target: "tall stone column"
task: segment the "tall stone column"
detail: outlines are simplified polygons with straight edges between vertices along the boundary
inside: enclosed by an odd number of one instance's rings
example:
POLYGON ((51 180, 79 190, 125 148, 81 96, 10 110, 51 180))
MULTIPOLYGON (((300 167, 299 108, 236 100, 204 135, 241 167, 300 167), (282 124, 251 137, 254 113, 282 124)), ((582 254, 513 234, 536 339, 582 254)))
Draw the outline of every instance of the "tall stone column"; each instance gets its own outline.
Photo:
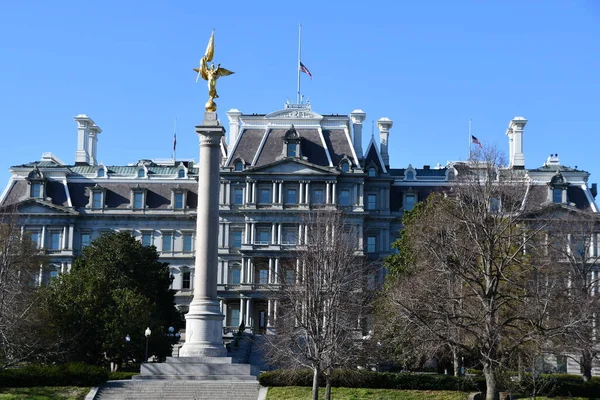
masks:
POLYGON ((200 157, 198 187, 198 197, 196 235, 196 250, 193 300, 186 315, 186 340, 180 351, 180 357, 191 357, 195 356, 218 357, 226 356, 226 350, 222 343, 222 328, 223 316, 217 294, 218 240, 217 232, 219 225, 219 183, 220 143, 224 133, 224 129, 217 121, 217 116, 215 112, 206 112, 202 126, 196 126, 196 131, 199 136, 200 146, 200 157))

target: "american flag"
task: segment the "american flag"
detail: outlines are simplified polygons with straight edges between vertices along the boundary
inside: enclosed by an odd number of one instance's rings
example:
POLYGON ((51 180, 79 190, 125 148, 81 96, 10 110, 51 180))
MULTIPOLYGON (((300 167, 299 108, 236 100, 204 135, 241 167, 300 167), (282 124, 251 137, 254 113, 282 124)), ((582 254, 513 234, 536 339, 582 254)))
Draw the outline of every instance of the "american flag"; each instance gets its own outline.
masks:
POLYGON ((173 142, 173 150, 175 153, 176 149, 177 140, 176 137, 176 133, 174 133, 173 142))
POLYGON ((471 135, 471 142, 475 144, 478 144, 480 148, 482 148, 482 144, 481 143, 475 136, 471 135))
POLYGON ((305 73, 308 74, 312 81, 312 75, 311 73, 305 65, 301 62, 300 63, 300 71, 305 73))

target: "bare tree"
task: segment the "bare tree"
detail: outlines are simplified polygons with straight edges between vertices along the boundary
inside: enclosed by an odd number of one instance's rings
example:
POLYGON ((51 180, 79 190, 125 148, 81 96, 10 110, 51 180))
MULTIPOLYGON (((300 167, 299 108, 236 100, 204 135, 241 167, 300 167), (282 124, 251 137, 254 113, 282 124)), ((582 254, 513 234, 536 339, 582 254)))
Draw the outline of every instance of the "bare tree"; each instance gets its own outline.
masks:
POLYGON ((494 149, 478 152, 468 164, 456 165, 456 176, 450 190, 432 195, 403 221, 405 225, 398 243, 400 254, 388 259, 387 265, 391 272, 386 291, 389 306, 394 308, 395 323, 418 328, 419 336, 409 336, 428 350, 447 346, 454 352, 455 364, 463 353, 475 358, 481 363, 486 380, 488 400, 495 400, 498 395, 498 376, 508 355, 537 336, 542 329, 547 315, 544 311, 551 296, 550 291, 540 284, 537 291, 534 278, 546 265, 532 262, 538 247, 538 238, 543 226, 529 227, 522 218, 527 211, 527 183, 522 172, 504 168, 502 158, 494 149))
POLYGON ((562 277, 561 293, 556 300, 555 312, 551 315, 554 323, 563 327, 561 335, 553 338, 552 345, 580 365, 584 381, 590 381, 592 372, 593 364, 600 357, 600 335, 598 328, 600 321, 600 298, 599 294, 600 260, 598 245, 598 236, 600 225, 597 215, 588 211, 584 211, 568 206, 557 206, 552 213, 553 218, 549 221, 547 230, 548 256, 556 265, 562 277))
POLYGON ((277 316, 274 335, 267 335, 267 357, 271 363, 286 368, 310 368, 313 372, 312 398, 317 400, 319 378, 324 376, 327 383, 326 398, 330 398, 331 377, 333 370, 354 364, 357 360, 361 339, 360 321, 364 317, 370 291, 366 285, 368 272, 358 242, 357 232, 348 230, 344 215, 339 211, 319 210, 306 216, 302 224, 306 227, 304 236, 299 241, 298 250, 283 264, 279 278, 280 288, 273 294, 277 300, 277 316))
POLYGON ((15 209, 1 209, 0 214, 0 369, 41 355, 45 338, 45 333, 41 328, 42 318, 41 311, 38 305, 38 284, 37 279, 41 266, 47 261, 27 235, 22 236, 18 222, 18 216, 15 209))

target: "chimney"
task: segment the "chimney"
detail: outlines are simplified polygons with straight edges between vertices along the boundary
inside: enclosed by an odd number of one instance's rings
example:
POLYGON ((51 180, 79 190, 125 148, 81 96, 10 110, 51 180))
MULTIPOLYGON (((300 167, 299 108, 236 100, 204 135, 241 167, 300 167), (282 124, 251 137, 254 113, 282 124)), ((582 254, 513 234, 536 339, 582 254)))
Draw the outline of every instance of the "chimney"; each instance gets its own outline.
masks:
POLYGON ((509 154, 510 162, 509 166, 514 169, 525 169, 525 160, 523 150, 523 130, 528 121, 528 120, 522 117, 515 117, 509 124, 506 134, 509 138, 509 154))
POLYGON ((229 120, 229 138, 228 151, 231 151, 237 139, 239 132, 240 116, 243 114, 237 109, 230 109, 226 114, 229 120))
POLYGON ((79 165, 83 164, 88 165, 96 165, 97 161, 97 135, 103 131, 94 123, 94 121, 85 114, 79 114, 74 118, 77 124, 78 133, 77 138, 77 148, 75 158, 75 164, 79 165))
POLYGON ((385 167, 388 168, 389 166, 388 139, 389 137, 389 131, 393 125, 393 121, 388 118, 384 117, 378 120, 377 122, 380 133, 380 151, 385 167))
POLYGON ((352 121, 353 141, 353 145, 358 159, 363 159, 362 138, 362 133, 363 123, 366 118, 366 114, 363 110, 355 109, 350 115, 352 121))

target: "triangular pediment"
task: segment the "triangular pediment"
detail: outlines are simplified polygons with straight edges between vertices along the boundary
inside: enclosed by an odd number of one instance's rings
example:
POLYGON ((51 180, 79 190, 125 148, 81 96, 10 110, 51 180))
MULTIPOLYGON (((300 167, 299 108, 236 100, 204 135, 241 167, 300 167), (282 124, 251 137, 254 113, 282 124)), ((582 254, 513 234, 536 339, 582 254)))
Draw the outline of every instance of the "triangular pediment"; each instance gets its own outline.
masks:
POLYGON ((323 175, 325 174, 330 175, 334 171, 297 159, 283 159, 285 160, 280 160, 273 163, 254 168, 250 168, 247 170, 254 172, 279 174, 301 174, 316 175, 314 174, 323 175))
POLYGON ((70 208, 56 205, 44 200, 29 199, 16 204, 19 214, 56 214, 73 215, 77 215, 78 213, 70 208))

